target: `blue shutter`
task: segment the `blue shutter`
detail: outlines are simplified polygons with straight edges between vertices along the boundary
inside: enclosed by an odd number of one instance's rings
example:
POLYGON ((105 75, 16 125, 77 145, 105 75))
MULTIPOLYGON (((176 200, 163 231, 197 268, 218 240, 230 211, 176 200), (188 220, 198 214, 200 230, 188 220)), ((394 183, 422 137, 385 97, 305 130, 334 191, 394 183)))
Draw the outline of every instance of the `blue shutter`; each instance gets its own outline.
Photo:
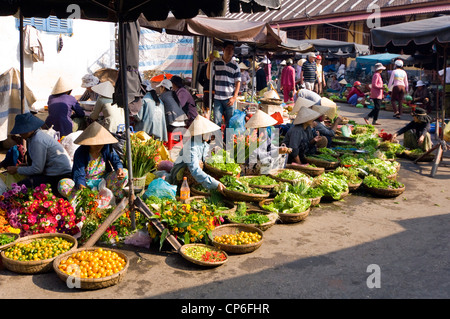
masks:
MULTIPOLYGON (((24 26, 28 25, 32 25, 38 30, 46 32, 53 33, 72 35, 73 31, 72 24, 72 19, 59 19, 55 16, 51 16, 47 19, 39 18, 24 18, 24 26)), ((16 19, 16 27, 19 28, 20 23, 19 19, 16 19)))

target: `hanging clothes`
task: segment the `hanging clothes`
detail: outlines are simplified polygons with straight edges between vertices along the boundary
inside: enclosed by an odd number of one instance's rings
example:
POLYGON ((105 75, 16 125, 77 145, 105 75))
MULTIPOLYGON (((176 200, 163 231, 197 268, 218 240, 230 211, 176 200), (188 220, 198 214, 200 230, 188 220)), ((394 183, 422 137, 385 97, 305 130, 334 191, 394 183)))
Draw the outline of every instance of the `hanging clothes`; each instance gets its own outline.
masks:
POLYGON ((26 25, 24 28, 24 54, 31 55, 33 63, 34 62, 44 61, 44 52, 41 40, 40 39, 39 31, 34 27, 30 25, 26 25))

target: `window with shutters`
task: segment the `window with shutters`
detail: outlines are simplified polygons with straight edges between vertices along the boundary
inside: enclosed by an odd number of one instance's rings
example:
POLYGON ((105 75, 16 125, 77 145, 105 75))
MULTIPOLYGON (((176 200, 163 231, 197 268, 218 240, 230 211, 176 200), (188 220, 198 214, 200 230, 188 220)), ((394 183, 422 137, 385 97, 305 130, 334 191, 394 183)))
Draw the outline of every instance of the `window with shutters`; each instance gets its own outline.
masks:
MULTIPOLYGON (((55 16, 50 16, 46 19, 42 18, 24 18, 23 22, 24 26, 29 25, 34 26, 37 30, 45 32, 61 34, 72 35, 73 32, 72 27, 72 19, 59 19, 55 16)), ((19 28, 20 23, 19 19, 16 19, 16 27, 19 28)))

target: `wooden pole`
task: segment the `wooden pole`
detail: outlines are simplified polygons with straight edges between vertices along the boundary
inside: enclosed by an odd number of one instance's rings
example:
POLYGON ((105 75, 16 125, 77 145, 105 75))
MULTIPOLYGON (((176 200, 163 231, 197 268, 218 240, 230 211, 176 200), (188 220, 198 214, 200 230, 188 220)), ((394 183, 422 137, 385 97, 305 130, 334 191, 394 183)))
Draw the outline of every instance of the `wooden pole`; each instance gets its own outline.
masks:
POLYGON ((20 15, 19 29, 20 39, 20 46, 19 44, 20 52, 20 78, 21 98, 21 113, 23 114, 25 110, 25 91, 24 70, 24 34, 23 15, 21 9, 19 9, 20 15))
MULTIPOLYGON (((126 47, 126 37, 124 27, 125 23, 122 18, 119 18, 119 53, 120 57, 119 61, 120 65, 121 85, 123 97, 123 104, 125 116, 126 151, 127 164, 129 183, 128 181, 129 189, 129 202, 133 203, 135 198, 133 182, 132 158, 131 155, 130 128, 129 109, 128 104, 127 81, 127 76, 126 47)), ((136 225, 135 220, 135 214, 133 208, 134 207, 130 207, 130 216, 132 229, 135 229, 136 225)))

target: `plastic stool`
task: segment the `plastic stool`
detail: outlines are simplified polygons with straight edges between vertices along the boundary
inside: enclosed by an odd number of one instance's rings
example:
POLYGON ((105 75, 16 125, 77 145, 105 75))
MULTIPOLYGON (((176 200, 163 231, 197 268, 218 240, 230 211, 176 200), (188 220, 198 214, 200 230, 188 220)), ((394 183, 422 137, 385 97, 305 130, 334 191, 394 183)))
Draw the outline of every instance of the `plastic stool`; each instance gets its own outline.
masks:
POLYGON ((168 132, 168 142, 163 144, 165 144, 167 146, 168 150, 170 150, 176 145, 180 143, 181 143, 182 146, 182 141, 183 137, 182 132, 178 132, 174 131, 176 132, 168 132), (174 138, 178 136, 179 137, 179 141, 177 143, 174 138))

